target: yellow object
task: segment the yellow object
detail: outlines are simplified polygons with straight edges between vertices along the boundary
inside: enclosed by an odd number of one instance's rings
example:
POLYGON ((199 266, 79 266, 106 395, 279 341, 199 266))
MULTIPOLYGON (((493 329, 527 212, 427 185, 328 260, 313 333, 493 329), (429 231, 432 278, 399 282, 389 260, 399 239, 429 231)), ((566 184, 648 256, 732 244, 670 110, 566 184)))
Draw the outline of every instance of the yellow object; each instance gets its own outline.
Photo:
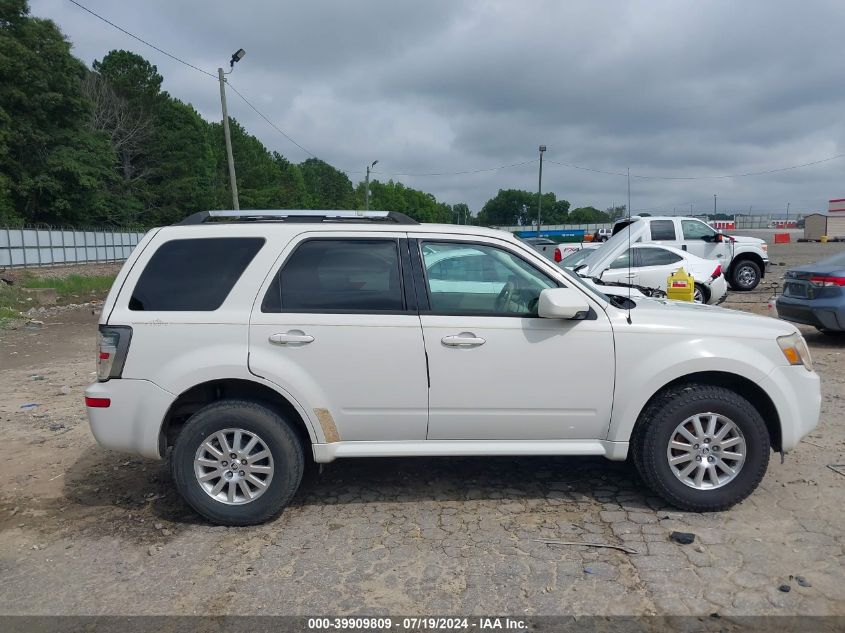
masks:
POLYGON ((827 235, 824 235, 820 236, 820 242, 823 243, 827 243, 828 239, 828 237, 827 235))
POLYGON ((674 300, 688 301, 692 302, 694 298, 694 278, 681 268, 668 277, 667 282, 667 298, 674 300))

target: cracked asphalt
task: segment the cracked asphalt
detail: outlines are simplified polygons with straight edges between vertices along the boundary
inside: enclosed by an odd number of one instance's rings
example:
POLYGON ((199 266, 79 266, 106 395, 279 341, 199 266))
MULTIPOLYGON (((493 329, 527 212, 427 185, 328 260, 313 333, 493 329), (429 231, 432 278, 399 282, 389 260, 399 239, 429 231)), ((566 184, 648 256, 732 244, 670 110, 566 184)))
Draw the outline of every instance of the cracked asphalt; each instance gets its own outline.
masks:
MULTIPOLYGON (((309 472, 292 506, 270 524, 243 529, 205 525, 174 493, 166 465, 103 450, 96 445, 85 422, 81 390, 92 379, 96 315, 88 308, 49 312, 41 329, 0 330, 0 407, 5 451, 0 473, 0 614, 234 614, 571 615, 845 615, 845 476, 826 466, 845 463, 845 339, 805 331, 824 386, 821 424, 782 464, 775 454, 761 487, 747 500, 726 513, 692 514, 669 508, 644 487, 631 465, 589 458, 344 459, 309 472), (637 551, 543 543, 544 540, 620 545, 637 551), (673 530, 695 533, 694 543, 684 546, 669 540, 673 530)), ((773 245, 772 260, 793 264, 817 259, 822 248, 843 245, 773 245)), ((765 312, 766 290, 750 294, 732 294, 728 305, 765 312)))

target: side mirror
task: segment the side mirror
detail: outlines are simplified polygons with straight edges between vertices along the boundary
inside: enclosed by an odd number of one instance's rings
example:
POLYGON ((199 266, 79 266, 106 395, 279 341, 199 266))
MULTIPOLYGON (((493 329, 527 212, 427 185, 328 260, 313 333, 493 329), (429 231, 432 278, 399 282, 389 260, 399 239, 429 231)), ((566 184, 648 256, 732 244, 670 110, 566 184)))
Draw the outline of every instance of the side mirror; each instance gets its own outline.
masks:
POLYGON ((585 317, 589 312, 589 306, 587 301, 581 293, 573 288, 550 288, 542 291, 539 296, 538 315, 544 318, 576 319, 585 317))
POLYGON ((713 238, 714 243, 719 243, 723 242, 723 237, 724 237, 722 232, 717 232, 713 238))

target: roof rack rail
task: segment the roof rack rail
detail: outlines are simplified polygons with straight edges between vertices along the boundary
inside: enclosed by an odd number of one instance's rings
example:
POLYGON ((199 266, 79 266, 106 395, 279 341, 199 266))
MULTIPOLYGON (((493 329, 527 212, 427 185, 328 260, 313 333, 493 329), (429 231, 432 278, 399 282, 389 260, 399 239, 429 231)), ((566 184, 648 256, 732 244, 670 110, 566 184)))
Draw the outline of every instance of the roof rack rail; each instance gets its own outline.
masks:
POLYGON ((213 210, 198 212, 188 216, 176 224, 181 225, 196 225, 221 220, 225 222, 301 222, 305 223, 320 222, 392 222, 398 224, 417 225, 417 221, 402 213, 391 211, 322 210, 213 210))

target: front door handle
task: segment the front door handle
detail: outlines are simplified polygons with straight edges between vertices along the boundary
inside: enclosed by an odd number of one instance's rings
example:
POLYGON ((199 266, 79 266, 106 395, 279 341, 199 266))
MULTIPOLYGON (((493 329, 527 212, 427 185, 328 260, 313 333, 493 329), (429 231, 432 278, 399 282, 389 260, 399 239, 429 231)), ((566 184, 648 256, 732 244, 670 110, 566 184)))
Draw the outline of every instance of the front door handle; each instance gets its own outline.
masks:
POLYGON ((484 344, 487 340, 477 337, 473 333, 467 332, 463 332, 458 335, 447 336, 442 338, 441 341, 443 345, 451 347, 462 347, 466 348, 477 347, 484 344))
POLYGON ((299 344, 306 344, 314 341, 314 337, 299 330, 292 330, 288 332, 269 335, 269 341, 274 344, 283 345, 292 343, 299 344))

